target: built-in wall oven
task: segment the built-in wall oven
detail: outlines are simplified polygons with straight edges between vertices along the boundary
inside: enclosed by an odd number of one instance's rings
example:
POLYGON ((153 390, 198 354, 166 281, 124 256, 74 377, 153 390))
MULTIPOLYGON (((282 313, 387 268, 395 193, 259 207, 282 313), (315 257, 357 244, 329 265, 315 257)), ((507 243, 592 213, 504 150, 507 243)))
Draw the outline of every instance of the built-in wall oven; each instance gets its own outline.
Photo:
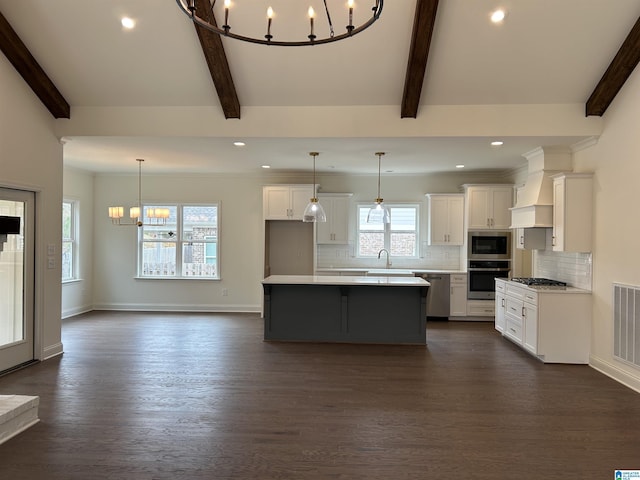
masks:
POLYGON ((510 260, 469 260, 468 269, 468 285, 467 298, 472 299, 491 300, 495 299, 495 278, 508 278, 510 273, 510 260))
POLYGON ((495 299, 495 278, 508 278, 511 270, 511 245, 512 239, 510 231, 469 231, 468 236, 468 280, 467 299, 490 300, 495 299))

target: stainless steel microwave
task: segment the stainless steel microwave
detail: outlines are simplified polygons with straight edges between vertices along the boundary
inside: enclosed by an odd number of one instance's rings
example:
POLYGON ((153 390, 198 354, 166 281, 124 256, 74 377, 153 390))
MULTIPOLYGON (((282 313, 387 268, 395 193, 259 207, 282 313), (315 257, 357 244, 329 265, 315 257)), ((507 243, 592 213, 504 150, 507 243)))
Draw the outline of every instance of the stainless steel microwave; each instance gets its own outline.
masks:
POLYGON ((480 232, 468 232, 468 260, 507 260, 511 259, 511 231, 482 231, 480 232))

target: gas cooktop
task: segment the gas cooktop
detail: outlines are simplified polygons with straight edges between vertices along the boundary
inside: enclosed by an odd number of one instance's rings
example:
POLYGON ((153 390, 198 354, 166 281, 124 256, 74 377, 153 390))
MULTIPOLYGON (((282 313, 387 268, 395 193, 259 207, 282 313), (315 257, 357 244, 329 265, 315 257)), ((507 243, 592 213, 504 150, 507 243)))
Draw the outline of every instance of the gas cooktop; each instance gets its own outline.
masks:
POLYGON ((545 278, 533 277, 519 277, 513 278, 511 280, 518 283, 524 284, 528 286, 551 287, 566 287, 566 283, 559 281, 545 278))

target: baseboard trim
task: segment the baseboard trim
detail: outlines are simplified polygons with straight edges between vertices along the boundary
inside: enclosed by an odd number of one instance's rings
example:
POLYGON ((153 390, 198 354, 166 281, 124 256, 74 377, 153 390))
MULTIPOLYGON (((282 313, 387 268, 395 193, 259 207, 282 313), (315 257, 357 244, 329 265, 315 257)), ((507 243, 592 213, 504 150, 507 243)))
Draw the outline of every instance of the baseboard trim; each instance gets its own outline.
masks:
POLYGON ((121 311, 140 311, 163 312, 191 312, 214 313, 261 313, 261 305, 196 305, 174 304, 155 304, 98 304, 94 305, 93 310, 121 311))
POLYGON ((58 343, 45 347, 43 351, 43 360, 47 360, 59 355, 63 354, 63 345, 60 341, 58 343))
POLYGON ((640 377, 632 374, 621 369, 617 366, 598 357, 591 355, 589 360, 589 364, 592 368, 635 391, 640 393, 640 377))
POLYGON ((91 311, 94 309, 93 306, 81 306, 83 307, 78 307, 67 310, 62 312, 61 318, 64 319, 70 318, 74 316, 80 315, 91 311))

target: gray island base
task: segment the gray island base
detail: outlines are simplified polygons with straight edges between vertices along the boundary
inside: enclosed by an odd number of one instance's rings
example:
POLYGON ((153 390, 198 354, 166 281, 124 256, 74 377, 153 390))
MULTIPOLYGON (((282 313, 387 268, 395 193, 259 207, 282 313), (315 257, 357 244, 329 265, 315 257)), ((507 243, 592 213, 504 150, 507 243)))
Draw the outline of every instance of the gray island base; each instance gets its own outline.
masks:
POLYGON ((264 300, 264 340, 275 341, 365 343, 426 345, 426 301, 429 285, 424 279, 416 277, 373 277, 274 275, 263 280, 264 300))

